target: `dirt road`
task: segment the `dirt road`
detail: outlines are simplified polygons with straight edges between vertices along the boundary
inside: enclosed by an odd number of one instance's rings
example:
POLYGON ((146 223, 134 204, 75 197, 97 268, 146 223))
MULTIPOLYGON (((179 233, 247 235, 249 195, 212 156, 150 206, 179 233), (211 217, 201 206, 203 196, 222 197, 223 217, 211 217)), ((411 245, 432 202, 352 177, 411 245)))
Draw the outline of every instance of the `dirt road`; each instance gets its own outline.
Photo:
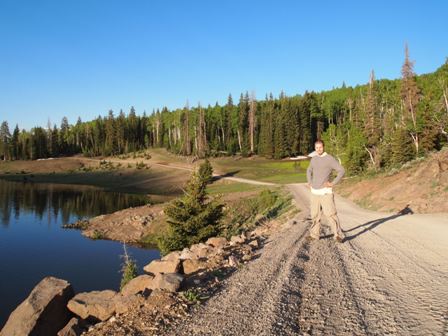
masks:
POLYGON ((448 335, 448 215, 397 215, 373 212, 361 209, 352 203, 339 197, 336 200, 340 218, 347 237, 343 245, 333 241, 328 227, 324 226, 320 241, 308 243, 306 237, 309 225, 308 212, 309 193, 304 185, 290 185, 299 207, 304 210, 281 231, 270 237, 258 259, 245 266, 228 279, 222 291, 194 311, 191 318, 174 329, 166 330, 166 335, 380 335, 448 335))

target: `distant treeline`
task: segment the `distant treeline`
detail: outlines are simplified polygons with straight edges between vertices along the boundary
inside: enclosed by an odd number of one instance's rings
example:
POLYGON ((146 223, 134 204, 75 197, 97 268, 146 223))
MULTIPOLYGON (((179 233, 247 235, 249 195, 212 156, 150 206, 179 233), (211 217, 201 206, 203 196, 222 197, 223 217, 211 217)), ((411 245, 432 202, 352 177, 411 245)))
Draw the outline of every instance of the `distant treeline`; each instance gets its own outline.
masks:
POLYGON ((127 116, 122 110, 116 115, 111 109, 107 116, 84 122, 79 118, 75 125, 70 125, 64 116, 60 126, 36 127, 28 131, 19 129, 17 124, 11 135, 7 121, 3 122, 0 129, 0 157, 5 160, 46 158, 82 153, 87 156, 110 155, 120 154, 148 148, 163 147, 175 153, 201 157, 239 153, 245 156, 256 154, 271 158, 280 158, 308 153, 313 150, 313 142, 320 137, 327 142, 327 150, 339 158, 350 172, 354 173, 369 168, 376 169, 400 164, 433 150, 440 149, 448 140, 448 61, 433 73, 416 76, 406 48, 401 80, 375 80, 373 70, 368 84, 348 87, 344 84, 339 88, 318 93, 312 92, 289 97, 282 92, 278 98, 268 94, 264 100, 256 100, 255 94, 241 94, 237 103, 230 94, 225 105, 186 107, 173 110, 166 108, 154 111, 151 115, 138 116, 132 107, 127 116))

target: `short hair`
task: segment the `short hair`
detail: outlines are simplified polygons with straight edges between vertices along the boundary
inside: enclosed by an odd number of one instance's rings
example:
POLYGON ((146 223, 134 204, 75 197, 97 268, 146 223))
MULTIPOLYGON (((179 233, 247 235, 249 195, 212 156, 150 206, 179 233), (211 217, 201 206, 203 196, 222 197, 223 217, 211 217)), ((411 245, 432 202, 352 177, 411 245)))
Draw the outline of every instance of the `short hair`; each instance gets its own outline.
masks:
POLYGON ((320 139, 319 139, 315 141, 314 145, 318 144, 322 144, 322 146, 325 146, 324 141, 320 139))

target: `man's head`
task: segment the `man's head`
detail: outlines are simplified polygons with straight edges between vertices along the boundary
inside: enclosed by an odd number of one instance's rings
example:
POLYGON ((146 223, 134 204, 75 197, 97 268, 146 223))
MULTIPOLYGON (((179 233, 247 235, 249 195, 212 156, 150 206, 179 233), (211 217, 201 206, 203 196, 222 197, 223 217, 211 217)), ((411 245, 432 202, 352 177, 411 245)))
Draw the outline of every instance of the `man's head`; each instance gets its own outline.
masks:
POLYGON ((321 140, 316 140, 314 144, 315 146, 315 150, 316 152, 319 156, 323 154, 324 152, 324 142, 321 140))

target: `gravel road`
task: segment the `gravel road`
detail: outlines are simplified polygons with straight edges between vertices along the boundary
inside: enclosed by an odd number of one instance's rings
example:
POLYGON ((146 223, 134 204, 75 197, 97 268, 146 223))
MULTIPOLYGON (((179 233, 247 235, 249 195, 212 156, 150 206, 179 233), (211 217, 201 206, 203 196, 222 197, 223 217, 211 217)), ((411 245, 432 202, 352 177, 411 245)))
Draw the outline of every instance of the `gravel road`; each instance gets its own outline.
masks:
POLYGON ((341 244, 335 242, 328 227, 324 225, 319 242, 307 242, 306 237, 310 222, 308 216, 309 192, 303 184, 289 185, 299 207, 304 210, 267 241, 259 258, 244 266, 227 280, 222 290, 204 304, 197 307, 187 321, 165 331, 165 335, 448 335, 448 215, 404 215, 381 213, 364 210, 347 200, 337 197, 336 201, 342 225, 348 239, 341 244))

